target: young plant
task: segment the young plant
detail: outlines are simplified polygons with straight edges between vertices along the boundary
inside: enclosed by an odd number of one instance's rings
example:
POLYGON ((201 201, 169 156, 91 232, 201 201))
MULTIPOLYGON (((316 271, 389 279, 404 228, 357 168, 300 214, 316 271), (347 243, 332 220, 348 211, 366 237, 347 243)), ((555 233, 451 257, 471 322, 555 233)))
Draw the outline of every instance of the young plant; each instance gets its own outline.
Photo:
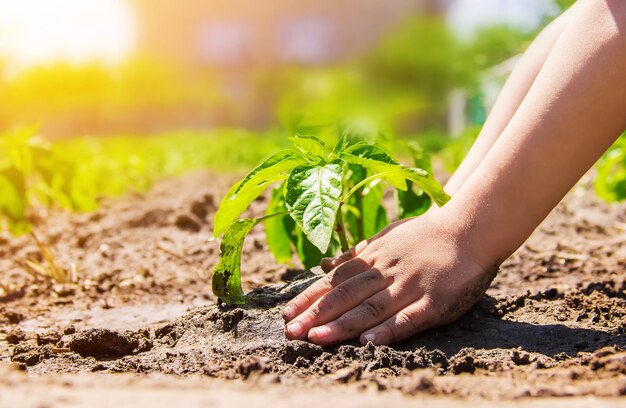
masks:
MULTIPOLYGON (((432 201, 441 206, 449 199, 440 184, 423 168, 403 166, 379 146, 344 134, 331 150, 322 140, 312 136, 297 135, 291 139, 295 148, 276 153, 254 169, 242 180, 234 185, 223 199, 214 219, 214 236, 222 235, 220 259, 212 274, 212 290, 225 304, 240 304, 246 301, 241 287, 240 268, 241 253, 245 237, 255 225, 264 222, 268 247, 279 262, 290 262, 295 251, 305 267, 318 265, 322 257, 332 255, 339 249, 345 251, 358 242, 380 231, 388 222, 386 210, 382 203, 385 190, 382 180, 398 191, 399 218, 418 215, 427 210, 432 201), (242 212, 267 188, 276 183, 264 217, 238 219, 242 212)), ((429 164, 420 150, 413 148, 411 152, 416 163, 429 164)))
POLYGON ((70 269, 66 269, 60 266, 59 265, 56 258, 50 248, 39 240, 34 232, 31 232, 31 237, 34 241, 45 263, 43 263, 33 259, 27 259, 22 263, 26 271, 31 273, 33 276, 51 280, 56 283, 76 283, 78 279, 77 276, 76 265, 72 263, 70 269))

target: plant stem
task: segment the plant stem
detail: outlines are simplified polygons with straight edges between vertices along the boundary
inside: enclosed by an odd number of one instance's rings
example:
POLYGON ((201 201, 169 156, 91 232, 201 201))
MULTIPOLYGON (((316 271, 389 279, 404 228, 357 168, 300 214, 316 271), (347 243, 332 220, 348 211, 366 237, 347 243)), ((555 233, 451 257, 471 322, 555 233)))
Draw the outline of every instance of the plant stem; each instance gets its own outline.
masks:
POLYGON ((267 215, 263 217, 259 218, 258 217, 258 222, 262 222, 277 216, 287 215, 289 214, 288 211, 283 211, 276 213, 267 215))
POLYGON ((342 204, 340 204, 337 213, 337 220, 336 231, 338 234, 340 240, 341 250, 343 253, 349 250, 350 246, 348 242, 344 225, 343 219, 342 204))
POLYGON ((348 198, 366 184, 374 180, 390 174, 396 173, 399 170, 390 170, 392 171, 388 171, 380 173, 375 174, 366 178, 360 182, 355 185, 343 198, 340 203, 344 203, 347 202, 348 198))

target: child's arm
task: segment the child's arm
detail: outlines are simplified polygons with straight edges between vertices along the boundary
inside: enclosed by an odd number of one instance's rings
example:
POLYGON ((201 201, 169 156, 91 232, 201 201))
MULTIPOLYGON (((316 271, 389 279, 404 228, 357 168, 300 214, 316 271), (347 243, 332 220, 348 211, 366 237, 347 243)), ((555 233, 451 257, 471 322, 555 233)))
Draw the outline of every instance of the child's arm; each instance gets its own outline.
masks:
POLYGON ((571 187, 626 127, 626 0, 581 0, 521 104, 500 136, 479 165, 446 206, 423 217, 396 223, 354 250, 355 257, 340 265, 289 303, 283 312, 287 320, 286 335, 292 339, 307 339, 320 344, 329 344, 360 336, 361 341, 385 344, 400 340, 427 328, 446 323, 459 317, 484 293, 494 275, 495 267, 519 246, 571 187))
POLYGON ((525 52, 506 82, 477 139, 459 167, 446 184, 445 189, 451 195, 455 194, 478 166, 509 122, 529 90, 557 40, 571 19, 573 14, 578 7, 577 2, 573 6, 552 22, 539 34, 525 52))

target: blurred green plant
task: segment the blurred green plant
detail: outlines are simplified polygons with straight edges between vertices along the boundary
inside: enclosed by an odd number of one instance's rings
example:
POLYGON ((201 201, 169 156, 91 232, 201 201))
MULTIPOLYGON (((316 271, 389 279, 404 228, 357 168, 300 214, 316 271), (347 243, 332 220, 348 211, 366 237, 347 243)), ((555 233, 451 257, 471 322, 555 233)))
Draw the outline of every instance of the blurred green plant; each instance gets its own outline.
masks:
POLYGON ((126 136, 103 138, 79 138, 59 141, 52 143, 36 135, 35 128, 26 128, 0 135, 0 219, 13 234, 20 234, 30 230, 29 209, 38 206, 54 206, 71 210, 86 211, 97 208, 99 200, 103 197, 117 196, 130 190, 145 191, 159 177, 179 174, 185 171, 198 168, 205 168, 217 171, 241 171, 287 143, 283 136, 270 132, 263 134, 237 130, 217 130, 210 132, 177 132, 152 137, 126 136), (255 146, 249 149, 240 149, 242 145, 255 146))
POLYGON ((479 134, 482 128, 480 125, 472 125, 463 130, 460 135, 448 141, 439 153, 439 157, 441 158, 445 166, 446 171, 453 173, 459 166, 471 148, 479 134))
POLYGON ((596 165, 597 174, 594 183, 595 192, 603 199, 610 202, 623 200, 626 199, 626 133, 624 133, 603 156, 596 165))
POLYGON ((568 8, 576 2, 576 0, 554 0, 555 5, 559 8, 559 10, 563 11, 568 8))
POLYGON ((214 74, 207 69, 191 77, 182 67, 166 62, 137 56, 113 67, 97 62, 78 65, 63 62, 34 66, 25 70, 3 75, 0 64, 0 128, 22 124, 40 123, 47 134, 59 137, 76 134, 109 134, 126 128, 148 133, 192 120, 202 123, 209 123, 214 119, 211 114, 222 110, 228 103, 227 99, 220 91, 214 74))
POLYGON ((472 79, 483 71, 523 52, 534 38, 536 33, 521 30, 507 25, 494 25, 478 29, 474 34, 471 40, 463 43, 462 48, 462 57, 467 63, 466 69, 471 73, 467 75, 472 79))

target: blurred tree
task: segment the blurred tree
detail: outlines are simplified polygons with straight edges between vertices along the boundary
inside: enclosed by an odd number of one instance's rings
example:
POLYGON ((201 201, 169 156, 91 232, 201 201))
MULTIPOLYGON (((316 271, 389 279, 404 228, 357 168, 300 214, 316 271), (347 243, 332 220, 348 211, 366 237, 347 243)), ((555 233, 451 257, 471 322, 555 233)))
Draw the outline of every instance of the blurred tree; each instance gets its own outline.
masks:
POLYGON ((399 29, 383 40, 379 46, 365 58, 366 73, 385 91, 408 93, 427 102, 426 113, 419 119, 420 127, 442 126, 445 121, 448 91, 469 82, 472 76, 466 60, 462 58, 462 49, 458 41, 449 29, 443 18, 434 16, 423 16, 410 18, 402 24, 399 29))
POLYGON ((498 64, 524 51, 534 37, 534 32, 523 31, 510 26, 502 25, 496 25, 479 29, 475 34, 472 40, 463 45, 463 53, 464 57, 469 63, 471 70, 480 71, 498 64))

